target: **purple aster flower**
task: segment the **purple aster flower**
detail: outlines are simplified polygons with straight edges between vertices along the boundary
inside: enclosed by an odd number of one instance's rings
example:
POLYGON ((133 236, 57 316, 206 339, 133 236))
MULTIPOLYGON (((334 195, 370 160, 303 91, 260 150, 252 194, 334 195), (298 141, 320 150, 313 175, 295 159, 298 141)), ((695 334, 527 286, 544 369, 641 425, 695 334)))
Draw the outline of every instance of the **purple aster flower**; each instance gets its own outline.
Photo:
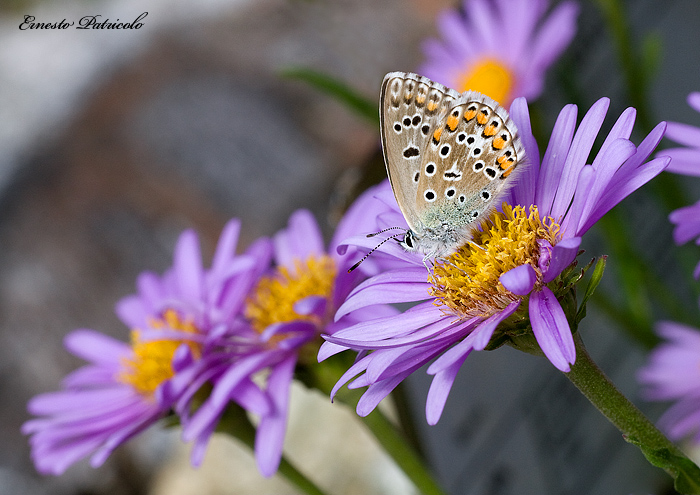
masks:
POLYGON ((438 19, 438 25, 444 40, 427 40, 424 46, 426 60, 418 72, 459 92, 474 90, 487 95, 507 107, 518 96, 534 99, 542 92, 545 72, 568 46, 576 31, 575 24, 579 5, 570 1, 561 2, 547 17, 548 1, 541 0, 463 0, 462 12, 452 9, 444 11, 438 19))
MULTIPOLYGON (((672 158, 667 171, 690 176, 700 176, 700 128, 687 124, 675 122, 669 122, 665 137, 683 146, 683 147, 667 149, 662 153, 672 158)), ((693 205, 677 209, 670 214, 669 219, 676 226, 673 233, 675 244, 683 244, 693 239, 700 245, 700 202, 693 205)), ((688 104, 700 113, 700 92, 693 92, 688 97, 688 104)), ((694 270, 694 278, 700 278, 700 262, 694 270)))
MULTIPOLYGON (((680 208, 674 211, 669 215, 669 219, 675 226, 673 233, 674 241, 679 245, 694 239, 696 244, 700 245, 700 200, 692 205, 680 208)), ((700 264, 699 262, 694 271, 694 278, 700 278, 700 264)), ((700 169, 700 160, 697 164, 700 169)))
MULTIPOLYGON (((131 346, 91 330, 77 330, 67 336, 65 343, 69 351, 91 363, 66 376, 61 391, 39 395, 28 403, 29 412, 40 417, 23 424, 23 433, 31 435, 32 456, 39 472, 59 475, 75 462, 91 454, 93 467, 101 465, 115 448, 165 416, 180 398, 175 392, 183 387, 175 386, 181 372, 187 374, 188 358, 200 356, 213 336, 227 328, 242 307, 243 296, 255 281, 256 261, 252 255, 234 256, 240 222, 233 220, 226 226, 219 241, 211 270, 205 270, 202 266, 197 237, 193 231, 186 231, 180 237, 175 250, 173 267, 162 276, 147 272, 138 277, 138 294, 122 299, 115 310, 121 319, 131 330, 131 346)), ((252 383, 248 383, 245 406, 265 412, 267 404, 265 395, 252 383)))
MULTIPOLYGON (((576 128, 577 106, 567 105, 557 119, 544 157, 540 160, 538 146, 532 134, 526 101, 519 97, 511 106, 511 116, 519 128, 528 161, 502 210, 495 213, 470 242, 445 259, 436 259, 432 271, 427 275, 421 256, 403 251, 397 243, 388 243, 382 252, 395 258, 394 268, 369 278, 352 291, 335 316, 342 319, 361 309, 366 312, 382 304, 418 303, 403 313, 366 319, 328 336, 318 355, 320 360, 347 348, 361 351, 357 361, 337 383, 333 392, 356 376, 350 387, 368 387, 358 404, 357 414, 366 415, 404 378, 435 358, 427 372, 434 376, 427 400, 426 417, 431 425, 438 421, 456 374, 470 352, 507 343, 529 351, 542 353, 559 369, 567 373, 577 357, 566 311, 571 305, 560 304, 571 296, 570 268, 577 255, 582 236, 611 208, 666 168, 669 158, 661 157, 646 161, 664 135, 665 123, 661 123, 636 147, 629 139, 637 112, 631 107, 621 114, 590 165, 586 163, 607 111, 609 99, 596 101, 576 128)), ((377 229, 394 226, 408 228, 387 185, 375 194, 385 207, 377 211, 377 229)), ((369 249, 373 241, 361 235, 346 240, 347 245, 369 249)))
MULTIPOLYGON (((184 424, 184 440, 196 440, 195 457, 201 458, 208 437, 214 430, 230 399, 241 401, 239 383, 265 370, 267 374, 265 390, 271 406, 259 416, 255 444, 255 456, 262 475, 270 476, 276 472, 281 458, 287 420, 290 388, 296 366, 306 365, 321 344, 320 333, 331 333, 355 320, 351 316, 334 323, 334 312, 355 286, 366 277, 365 271, 376 270, 376 266, 371 263, 348 274, 349 265, 357 259, 355 248, 339 255, 337 247, 340 240, 373 227, 374 219, 365 214, 376 200, 366 193, 350 210, 339 225, 327 251, 319 227, 310 212, 300 209, 290 217, 287 228, 279 232, 273 239, 276 268, 259 280, 246 299, 242 325, 230 334, 223 334, 200 361, 200 368, 208 373, 206 377, 214 385, 210 396, 184 424)), ((183 415, 190 405, 183 400, 178 409, 183 415)))
POLYGON ((644 387, 643 391, 646 399, 654 401, 675 401, 671 408, 663 414, 659 421, 659 425, 674 441, 692 435, 693 442, 700 443, 700 333, 698 329, 672 322, 662 322, 657 325, 657 333, 667 341, 656 347, 649 355, 647 364, 639 370, 638 380, 644 387))
MULTIPOLYGON (((663 154, 671 157, 672 159, 667 171, 690 176, 700 176, 700 128, 687 124, 675 122, 668 122, 667 131, 665 137, 683 146, 681 147, 664 150, 663 154)), ((687 102, 694 110, 700 112, 700 92, 693 92, 688 95, 687 102)))

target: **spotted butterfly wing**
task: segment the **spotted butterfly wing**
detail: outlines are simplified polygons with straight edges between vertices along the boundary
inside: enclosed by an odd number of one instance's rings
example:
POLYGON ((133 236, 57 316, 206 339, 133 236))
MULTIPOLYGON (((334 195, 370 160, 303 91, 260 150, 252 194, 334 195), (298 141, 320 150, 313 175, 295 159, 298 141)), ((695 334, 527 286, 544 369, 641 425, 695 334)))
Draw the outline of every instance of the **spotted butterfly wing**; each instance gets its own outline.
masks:
POLYGON ((382 145, 388 176, 398 204, 410 228, 415 231, 420 229, 417 218, 416 201, 423 158, 431 138, 446 112, 460 97, 459 93, 420 75, 402 72, 392 72, 385 76, 382 86, 380 98, 380 114, 382 145))
POLYGON ((426 232, 445 232, 444 236, 450 234, 456 241, 466 242, 471 236, 471 231, 497 207, 502 196, 514 182, 513 174, 524 153, 516 128, 505 109, 486 96, 476 92, 469 91, 462 94, 430 136, 430 142, 423 154, 417 192, 416 203, 417 216, 426 232))

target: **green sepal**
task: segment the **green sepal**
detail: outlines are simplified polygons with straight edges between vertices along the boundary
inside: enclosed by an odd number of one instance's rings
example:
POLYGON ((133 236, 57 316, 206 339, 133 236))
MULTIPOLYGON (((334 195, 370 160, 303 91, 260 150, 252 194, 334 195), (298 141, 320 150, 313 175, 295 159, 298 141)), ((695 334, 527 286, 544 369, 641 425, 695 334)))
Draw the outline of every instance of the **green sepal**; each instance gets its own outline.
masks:
MULTIPOLYGON (((588 301, 595 291, 602 279, 607 261, 607 255, 602 255, 597 261, 584 295, 583 299, 576 315, 575 323, 576 327, 586 315, 586 306, 588 301)), ((593 263, 592 259, 591 263, 593 263)))

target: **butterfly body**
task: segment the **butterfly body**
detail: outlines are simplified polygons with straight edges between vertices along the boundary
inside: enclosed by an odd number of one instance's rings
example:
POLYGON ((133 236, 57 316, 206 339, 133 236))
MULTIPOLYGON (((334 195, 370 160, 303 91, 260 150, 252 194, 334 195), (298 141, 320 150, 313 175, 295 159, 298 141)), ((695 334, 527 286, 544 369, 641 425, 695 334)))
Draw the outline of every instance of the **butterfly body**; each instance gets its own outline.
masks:
POLYGON ((394 71, 385 76, 380 97, 382 142, 387 171, 395 197, 410 229, 401 244, 407 250, 423 253, 426 258, 447 256, 469 241, 474 230, 493 210, 514 182, 518 163, 524 158, 524 151, 515 126, 505 110, 487 96, 471 91, 460 93, 416 74, 394 71))

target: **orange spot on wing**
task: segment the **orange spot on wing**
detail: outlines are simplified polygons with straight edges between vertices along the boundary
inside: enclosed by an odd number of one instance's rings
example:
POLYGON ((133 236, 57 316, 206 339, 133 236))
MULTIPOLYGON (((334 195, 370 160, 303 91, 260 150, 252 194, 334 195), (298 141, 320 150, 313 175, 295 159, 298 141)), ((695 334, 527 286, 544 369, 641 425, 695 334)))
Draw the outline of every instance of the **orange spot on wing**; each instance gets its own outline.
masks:
POLYGON ((492 136, 496 134, 496 126, 492 125, 489 125, 484 129, 483 134, 484 136, 488 137, 492 136))
POLYGON ((507 159, 507 162, 504 155, 497 160, 499 162, 499 166, 502 170, 506 170, 509 174, 511 170, 515 168, 515 160, 512 158, 507 159), (503 163, 506 162, 505 164, 503 163))
POLYGON ((439 129, 436 129, 433 135, 433 141, 434 143, 438 143, 440 140, 443 129, 441 128, 437 128, 439 129))
POLYGON ((500 137, 502 136, 497 136, 494 140, 492 145, 494 149, 499 150, 503 149, 505 145, 505 141, 500 137))
POLYGON ((474 109, 469 109, 464 115, 463 117, 465 121, 469 121, 475 117, 476 115, 476 110, 474 109))
POLYGON ((434 100, 432 100, 428 102, 427 108, 429 112, 432 112, 436 110, 438 105, 437 104, 434 100))
POLYGON ((485 116, 483 112, 479 112, 477 116, 477 123, 483 125, 484 123, 485 125, 488 120, 488 116, 486 114, 485 116))
POLYGON ((447 120, 446 122, 446 126, 449 130, 450 132, 454 132, 459 122, 459 119, 453 115, 450 115, 447 120))

